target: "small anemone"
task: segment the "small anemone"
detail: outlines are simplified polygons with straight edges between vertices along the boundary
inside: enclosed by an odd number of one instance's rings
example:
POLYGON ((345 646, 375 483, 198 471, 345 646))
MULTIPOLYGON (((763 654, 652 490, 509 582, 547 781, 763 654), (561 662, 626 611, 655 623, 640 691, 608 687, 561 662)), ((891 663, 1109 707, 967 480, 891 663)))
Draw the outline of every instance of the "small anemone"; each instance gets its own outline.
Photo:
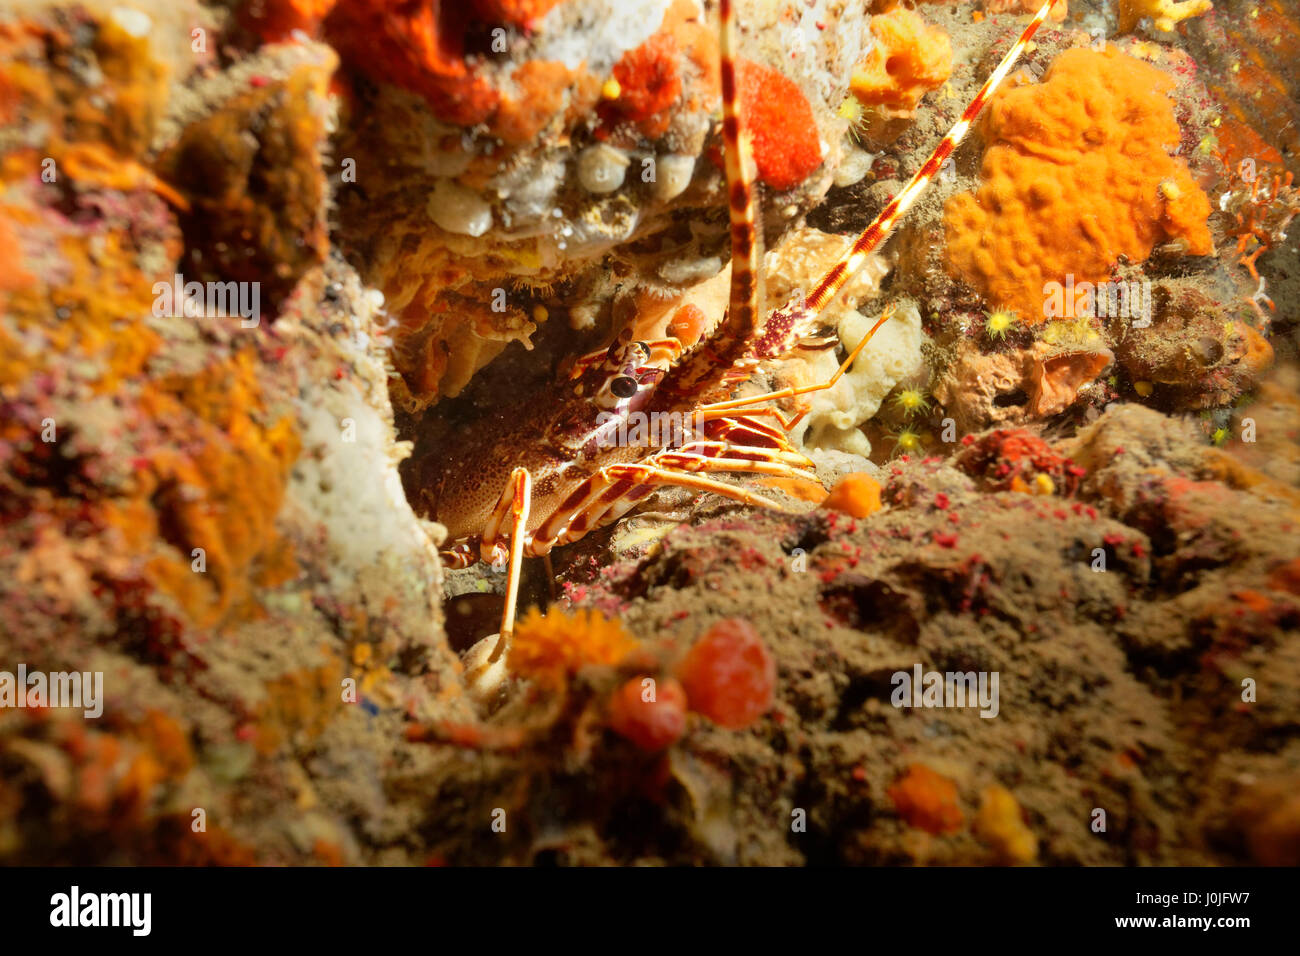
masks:
POLYGON ((896 454, 917 454, 923 449, 923 440, 921 434, 916 430, 909 427, 904 427, 894 434, 895 450, 896 454))
POLYGON ((857 97, 851 94, 846 97, 837 110, 837 115, 848 122, 849 126, 848 133, 854 142, 859 142, 865 130, 865 122, 866 116, 865 109, 857 97))
POLYGON ((909 418, 921 412, 928 411, 931 404, 921 389, 901 389, 893 399, 893 404, 909 418))
POLYGON ((991 339, 1000 340, 1004 339, 1006 335, 1019 321, 1018 316, 1007 307, 1000 306, 986 313, 985 332, 991 339))

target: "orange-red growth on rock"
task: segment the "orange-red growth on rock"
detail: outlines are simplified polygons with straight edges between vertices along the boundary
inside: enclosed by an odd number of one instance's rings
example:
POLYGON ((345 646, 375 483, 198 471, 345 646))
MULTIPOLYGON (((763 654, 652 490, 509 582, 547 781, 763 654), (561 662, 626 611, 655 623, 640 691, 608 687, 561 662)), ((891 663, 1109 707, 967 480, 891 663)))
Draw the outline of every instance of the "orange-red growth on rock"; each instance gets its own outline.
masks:
POLYGON ((955 458, 956 466, 977 479, 989 490, 1031 490, 1041 483, 1040 475, 1050 480, 1052 489, 1066 495, 1074 494, 1086 470, 1057 452, 1039 436, 1022 429, 997 429, 972 440, 955 458))
POLYGON ((672 678, 656 682, 646 677, 636 677, 619 686, 610 699, 610 726, 617 733, 646 751, 655 752, 665 749, 682 737, 686 727, 687 695, 681 684, 672 678))
POLYGON ((737 68, 737 94, 740 101, 744 125, 750 134, 759 179, 778 190, 788 190, 801 183, 821 164, 820 136, 810 105, 797 84, 775 69, 738 57, 737 68))
POLYGON ((326 34, 348 64, 381 80, 403 87, 424 97, 439 119, 460 125, 471 125, 485 121, 492 115, 500 99, 499 91, 465 61, 464 38, 473 13, 469 5, 413 2, 390 3, 386 0, 342 0, 331 12, 325 24, 326 34))
POLYGON ((881 508, 881 484, 864 471, 845 475, 839 478, 822 504, 826 508, 843 513, 855 518, 865 518, 881 508))
POLYGON ((295 30, 312 35, 339 0, 248 0, 240 11, 240 21, 247 28, 254 31, 266 42, 279 42, 285 40, 295 30))
POLYGON ((955 832, 961 828, 964 818, 958 803, 958 793, 954 782, 921 764, 911 764, 904 775, 888 788, 887 792, 900 816, 910 825, 935 835, 955 832))
POLYGON ((872 17, 870 26, 875 42, 867 56, 854 68, 850 90, 863 105, 886 107, 904 113, 913 112, 924 94, 945 83, 951 74, 953 57, 950 39, 940 27, 930 25, 918 14, 901 6, 872 17))
POLYGON ((678 674, 689 698, 691 709, 706 716, 715 723, 730 729, 741 729, 755 722, 773 705, 776 677, 775 661, 752 624, 742 618, 722 620, 709 629, 692 647, 678 669, 678 674))
POLYGON ((682 83, 679 65, 679 50, 675 39, 671 32, 658 32, 637 47, 627 52, 614 67, 613 74, 620 91, 616 99, 603 102, 599 109, 603 121, 611 124, 623 118, 638 125, 647 137, 655 138, 665 131, 671 118, 671 110, 681 93, 682 83))
POLYGON ((1059 55, 1041 83, 1008 90, 991 101, 980 129, 987 144, 978 192, 955 195, 944 210, 950 271, 969 282, 989 301, 1011 307, 1030 325, 1044 321, 1045 286, 1050 283, 1107 281, 1121 255, 1133 262, 1145 261, 1156 244, 1178 238, 1190 254, 1207 255, 1214 251, 1208 227, 1209 201, 1182 161, 1170 155, 1181 135, 1168 95, 1175 81, 1161 71, 1109 47, 1103 52, 1076 48, 1059 55))

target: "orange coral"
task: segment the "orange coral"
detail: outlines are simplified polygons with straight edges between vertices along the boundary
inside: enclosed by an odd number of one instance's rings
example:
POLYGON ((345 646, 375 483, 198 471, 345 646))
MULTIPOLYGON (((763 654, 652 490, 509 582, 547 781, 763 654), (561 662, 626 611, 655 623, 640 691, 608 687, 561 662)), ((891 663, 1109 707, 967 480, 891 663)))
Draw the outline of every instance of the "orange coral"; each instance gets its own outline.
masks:
POLYGON ((720 88, 716 31, 701 15, 701 9, 690 0, 674 0, 665 14, 660 28, 640 46, 624 54, 610 76, 614 93, 603 100, 598 108, 601 124, 596 133, 597 137, 625 147, 634 147, 636 134, 652 139, 659 138, 669 127, 674 107, 692 113, 716 107, 720 88), (688 88, 683 82, 683 66, 695 78, 688 88), (619 124, 630 124, 635 129, 631 133, 619 124))
POLYGON ((513 144, 525 143, 533 139, 564 107, 566 87, 579 75, 559 61, 531 61, 522 64, 512 73, 511 80, 517 88, 517 94, 501 103, 493 123, 493 132, 506 142, 513 144))
POLYGON ((544 615, 534 607, 517 624, 509 651, 509 666, 515 673, 549 684, 558 684, 587 666, 613 666, 625 659, 637 646, 636 640, 626 633, 618 622, 609 620, 591 609, 580 609, 572 616, 553 608, 544 615))
POLYGON ((904 775, 888 788, 887 792, 899 813, 908 824, 934 835, 955 832, 961 828, 964 816, 957 802, 957 789, 954 782, 921 764, 911 764, 904 775))
POLYGON ((981 128, 989 147, 984 154, 979 191, 955 195, 945 207, 948 267, 991 301, 1008 304, 1032 325, 1044 320, 1045 285, 1074 276, 1077 283, 1107 281, 1120 255, 1136 263, 1145 260, 1159 241, 1182 239, 1189 253, 1204 256, 1214 251, 1208 227, 1209 201, 1182 161, 1168 155, 1181 134, 1168 97, 1175 81, 1161 71, 1108 47, 1104 52, 1070 49, 1055 60, 1042 83, 1008 90, 990 104, 981 128))
POLYGON ((1300 192, 1294 184, 1292 172, 1268 167, 1257 168, 1254 161, 1235 163, 1226 152, 1219 157, 1227 170, 1227 193, 1222 208, 1234 215, 1234 223, 1226 230, 1229 237, 1237 239, 1238 264, 1244 266, 1257 283, 1260 279, 1256 263, 1261 256, 1281 244, 1292 221, 1300 211, 1300 192))
POLYGON ((864 105, 885 107, 904 113, 913 112, 924 94, 946 82, 951 73, 953 57, 950 39, 941 28, 929 24, 915 12, 901 6, 872 18, 870 26, 876 42, 866 57, 854 68, 850 88, 854 96, 864 105))

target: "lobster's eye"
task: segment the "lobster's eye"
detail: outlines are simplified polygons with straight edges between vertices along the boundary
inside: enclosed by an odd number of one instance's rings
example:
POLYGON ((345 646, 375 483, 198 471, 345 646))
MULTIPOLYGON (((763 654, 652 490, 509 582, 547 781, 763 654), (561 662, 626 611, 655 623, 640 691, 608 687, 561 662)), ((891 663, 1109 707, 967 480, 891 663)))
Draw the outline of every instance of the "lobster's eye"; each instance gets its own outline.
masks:
POLYGON ((612 394, 619 398, 628 398, 636 394, 638 390, 638 384, 631 376, 618 376, 610 381, 610 390, 612 394))

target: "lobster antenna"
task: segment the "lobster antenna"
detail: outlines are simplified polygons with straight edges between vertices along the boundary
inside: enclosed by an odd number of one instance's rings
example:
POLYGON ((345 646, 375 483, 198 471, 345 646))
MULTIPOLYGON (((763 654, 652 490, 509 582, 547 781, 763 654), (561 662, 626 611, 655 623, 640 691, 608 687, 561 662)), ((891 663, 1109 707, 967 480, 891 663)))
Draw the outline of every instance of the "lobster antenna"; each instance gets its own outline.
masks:
POLYGON ((754 203, 752 143, 741 122, 738 99, 736 33, 732 0, 720 0, 719 8, 721 85, 722 89, 724 165, 729 213, 732 269, 728 309, 715 331, 695 346, 686 360, 675 368, 671 376, 656 393, 658 401, 674 402, 683 396, 692 396, 716 384, 718 368, 728 368, 743 355, 759 322, 758 300, 759 246, 754 203))
MULTIPOLYGON (((1046 0, 1016 42, 1008 51, 953 127, 900 193, 889 202, 876 218, 858 237, 851 248, 823 277, 805 300, 805 307, 813 318, 819 315, 846 283, 861 267, 867 258, 888 236, 895 222, 908 211, 961 142, 992 94, 1009 73, 1035 33, 1048 16, 1056 0, 1046 0)), ((729 0, 723 0, 723 9, 727 8, 729 0)), ((733 243, 735 233, 733 204, 733 243)))
POLYGON ((738 97, 736 69, 737 44, 732 0, 720 0, 720 62, 723 120, 724 157, 729 209, 732 273, 730 283, 729 306, 724 334, 733 330, 740 335, 746 335, 755 327, 758 317, 757 296, 758 259, 759 255, 752 176, 753 156, 749 135, 742 135, 738 97))

